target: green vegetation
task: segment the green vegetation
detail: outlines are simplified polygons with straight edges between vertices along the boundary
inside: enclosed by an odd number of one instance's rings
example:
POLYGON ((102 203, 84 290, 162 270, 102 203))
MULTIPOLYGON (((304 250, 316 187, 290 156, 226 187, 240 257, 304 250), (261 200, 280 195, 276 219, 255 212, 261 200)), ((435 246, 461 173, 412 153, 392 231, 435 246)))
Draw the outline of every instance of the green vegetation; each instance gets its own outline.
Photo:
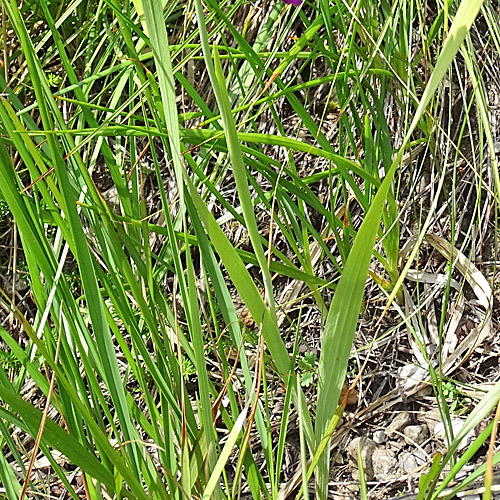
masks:
MULTIPOLYGON (((478 227, 483 228, 485 208, 495 215, 500 182, 477 41, 469 33, 478 14, 489 27, 488 50, 500 55, 498 15, 489 3, 466 1, 423 6, 420 2, 316 1, 297 7, 278 2, 170 2, 155 0, 91 0, 19 2, 3 0, 4 73, 0 101, 0 189, 5 215, 19 239, 19 262, 29 275, 31 310, 23 308, 11 285, 5 286, 0 301, 18 325, 0 327, 0 494, 9 499, 51 495, 49 480, 32 472, 41 453, 46 456, 51 475, 71 498, 181 499, 285 498, 283 472, 287 433, 295 429, 300 439, 300 479, 291 490, 295 498, 328 498, 331 441, 345 406, 343 388, 360 315, 376 312, 375 322, 397 319, 357 351, 364 352, 387 340, 391 328, 407 328, 416 360, 426 368, 443 419, 451 430, 450 414, 466 403, 451 401, 459 392, 448 376, 490 332, 492 299, 488 284, 473 262, 478 227), (422 272, 419 252, 427 244, 444 258, 445 291, 437 308, 436 353, 428 354, 424 313, 430 299, 418 295, 431 278, 422 272), (454 308, 472 289, 483 320, 462 350, 451 351, 447 344, 454 308), (460 177, 463 168, 472 173, 475 201, 467 230, 457 221, 460 177), (306 310, 316 315, 318 355, 303 350, 306 310), (433 173, 430 195, 418 195, 425 169, 433 173), (488 154, 494 185, 486 185, 481 175, 488 154), (379 308, 371 307, 366 281, 377 290, 379 308), (431 235, 435 221, 447 219, 442 235, 431 235), (403 284, 407 277, 417 281, 413 298, 403 284), (452 103, 463 100, 458 127, 452 103)), ((491 421, 464 454, 457 454, 461 439, 490 415, 500 399, 500 382, 480 398, 466 400, 472 408, 459 435, 451 435, 447 452, 435 456, 420 480, 419 499, 436 499, 493 433, 491 421)), ((497 452, 455 489, 491 472, 500 457, 497 452)), ((361 469, 361 497, 368 498, 366 479, 361 469)))

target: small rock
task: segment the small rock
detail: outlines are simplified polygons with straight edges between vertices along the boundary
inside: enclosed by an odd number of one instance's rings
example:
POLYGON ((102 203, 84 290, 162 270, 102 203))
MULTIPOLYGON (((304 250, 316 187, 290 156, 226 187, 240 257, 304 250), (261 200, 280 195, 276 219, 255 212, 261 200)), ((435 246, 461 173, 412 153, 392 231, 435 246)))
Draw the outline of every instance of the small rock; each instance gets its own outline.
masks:
POLYGON ((112 187, 101 193, 104 199, 112 211, 119 213, 120 207, 120 198, 117 187, 114 184, 112 187))
POLYGON ((357 459, 358 444, 360 448, 362 453, 369 450, 371 455, 376 448, 376 443, 371 439, 363 436, 361 437, 357 437, 352 440, 349 444, 347 449, 351 458, 357 459))
POLYGON ((424 385, 418 392, 418 394, 420 398, 432 395, 433 393, 433 389, 431 385, 429 383, 428 385, 424 385))
POLYGON ((402 451, 406 446, 406 444, 403 439, 398 440, 400 441, 391 440, 390 445, 391 449, 397 454, 403 453, 402 452, 402 451))
POLYGON ((18 292, 22 292, 27 289, 29 288, 29 282, 25 279, 21 277, 17 277, 15 281, 15 290, 18 292))
MULTIPOLYGON (((462 429, 465 422, 465 419, 456 418, 452 418, 451 421, 453 436, 454 437, 458 435, 462 429)), ((443 422, 438 422, 434 429, 434 433, 435 437, 442 440, 446 442, 446 438, 445 429, 443 422)), ((466 447, 474 437, 474 429, 471 429, 465 436, 458 447, 459 451, 466 447)))
POLYGON ((394 452, 390 450, 381 448, 377 448, 373 453, 372 458, 373 465, 374 475, 377 480, 386 480, 393 476, 397 465, 397 460, 396 460, 394 452))
POLYGON ((409 438, 412 442, 418 444, 416 445, 420 445, 427 439, 428 433, 428 427, 424 423, 420 425, 410 425, 404 428, 403 432, 405 436, 409 438))
POLYGON ((437 423, 441 421, 441 416, 437 408, 433 409, 424 412, 418 415, 418 419, 420 423, 425 423, 430 431, 434 432, 433 431, 437 423))
POLYGON ((400 431, 410 424, 411 420, 411 415, 407 411, 403 411, 398 414, 390 424, 387 429, 387 435, 390 436, 400 431))
POLYGON ((384 431, 382 430, 378 430, 373 433, 373 439, 376 444, 381 444, 385 442, 386 440, 386 435, 384 431))
POLYGON ((29 282, 21 276, 17 275, 13 283, 10 276, 8 277, 0 275, 0 283, 6 291, 11 292, 14 284, 15 291, 21 293, 29 288, 29 282))
POLYGON ((398 370, 398 374, 400 379, 400 386, 404 394, 407 394, 411 390, 424 381, 428 378, 428 370, 420 366, 412 364, 409 364, 404 366, 398 370))
POLYGON ((421 450, 417 449, 412 452, 407 452, 402 455, 400 459, 400 465, 405 472, 409 473, 413 472, 426 463, 426 454, 421 450))
POLYGON ((341 452, 339 451, 335 452, 337 453, 332 453, 331 463, 335 465, 343 465, 344 463, 344 457, 343 457, 341 452))
MULTIPOLYGON (((360 446, 363 469, 366 481, 372 481, 374 478, 373 463, 372 458, 373 454, 377 447, 376 443, 373 440, 366 437, 357 437, 350 442, 348 446, 348 452, 351 457, 354 464, 357 464, 358 445, 360 446)), ((353 472, 353 477, 359 478, 358 470, 353 472)))

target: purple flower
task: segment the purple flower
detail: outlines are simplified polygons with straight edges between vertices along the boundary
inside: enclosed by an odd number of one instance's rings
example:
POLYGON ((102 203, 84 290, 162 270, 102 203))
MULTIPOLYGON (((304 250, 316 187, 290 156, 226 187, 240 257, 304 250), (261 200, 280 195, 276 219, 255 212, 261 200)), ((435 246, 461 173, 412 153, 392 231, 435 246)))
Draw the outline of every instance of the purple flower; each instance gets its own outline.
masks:
POLYGON ((303 0, 281 0, 286 4, 291 4, 296 6, 300 6, 301 5, 303 0))

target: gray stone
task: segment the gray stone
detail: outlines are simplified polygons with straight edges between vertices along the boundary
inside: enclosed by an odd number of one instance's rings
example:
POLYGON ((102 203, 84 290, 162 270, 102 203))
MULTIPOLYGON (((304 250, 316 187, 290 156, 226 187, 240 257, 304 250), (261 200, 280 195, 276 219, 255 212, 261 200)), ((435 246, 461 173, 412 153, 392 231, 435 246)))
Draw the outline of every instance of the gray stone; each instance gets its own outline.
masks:
POLYGON ((361 437, 357 437, 352 440, 347 447, 349 454, 351 458, 357 459, 358 445, 360 447, 362 454, 369 450, 371 455, 376 448, 376 443, 372 439, 362 436, 361 437))
POLYGON ((404 435, 410 439, 414 443, 421 446, 427 438, 429 433, 427 425, 422 424, 420 425, 410 425, 404 428, 403 431, 404 435))
POLYGON ((390 436, 399 432, 411 423, 411 415, 405 411, 400 412, 389 425, 387 429, 387 435, 390 436))
MULTIPOLYGON (((453 435, 454 439, 461 431, 465 423, 465 419, 461 418, 451 418, 451 423, 453 435)), ((440 439, 446 443, 446 437, 445 428, 443 422, 438 422, 434 429, 434 434, 436 438, 440 439)), ((471 429, 463 438, 460 443, 458 447, 459 451, 467 447, 474 438, 474 429, 471 429)))
POLYGON ((411 473, 419 469, 422 465, 426 464, 426 454, 421 450, 417 449, 412 452, 406 452, 401 456, 400 461, 400 465, 403 470, 407 473, 411 473))
POLYGON ((15 291, 21 293, 29 288, 29 282, 20 275, 18 273, 15 277, 14 284, 13 282, 10 276, 5 276, 0 273, 0 283, 7 292, 11 294, 13 286, 14 285, 15 291))
POLYGON ((397 460, 393 451, 387 449, 381 448, 377 448, 373 453, 372 458, 374 474, 375 478, 381 481, 389 479, 394 476, 396 469, 397 464, 397 460))
POLYGON ((332 454, 331 463, 334 465, 343 465, 344 463, 344 458, 341 453, 339 449, 336 453, 334 451, 332 454))
POLYGON ((401 438, 400 437, 400 441, 391 440, 390 442, 390 446, 393 451, 399 456, 403 451, 403 450, 406 446, 406 442, 401 438))
POLYGON ((384 431, 382 430, 378 430, 373 433, 373 439, 376 444, 381 444, 385 442, 386 440, 386 435, 384 431))
POLYGON ((353 471, 353 478, 359 478, 359 470, 357 457, 358 451, 358 444, 360 448, 363 468, 366 481, 372 481, 374 478, 373 462, 372 458, 373 454, 377 447, 376 443, 371 439, 364 437, 357 437, 350 442, 348 446, 348 452, 352 460, 353 464, 358 470, 353 471))
POLYGON ((419 385, 428 378, 428 373, 429 373, 427 369, 413 364, 409 364, 399 369, 398 372, 400 380, 400 386, 402 390, 403 394, 406 394, 419 385))

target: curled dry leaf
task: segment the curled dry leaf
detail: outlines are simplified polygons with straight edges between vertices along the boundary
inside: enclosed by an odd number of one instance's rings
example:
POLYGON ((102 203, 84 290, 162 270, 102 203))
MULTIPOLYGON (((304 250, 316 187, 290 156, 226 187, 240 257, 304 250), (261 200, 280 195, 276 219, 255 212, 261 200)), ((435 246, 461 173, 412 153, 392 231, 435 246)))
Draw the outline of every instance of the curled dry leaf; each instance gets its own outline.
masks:
MULTIPOLYGON (((465 302, 464 296, 460 293, 450 318, 445 327, 442 357, 444 364, 444 374, 449 375, 459 367, 484 340, 489 335, 491 328, 491 321, 492 289, 485 277, 465 255, 440 236, 428 234, 424 239, 448 260, 453 259, 454 267, 462 274, 473 290, 479 306, 485 310, 475 309, 480 317, 479 325, 470 330, 466 336, 459 344, 455 332, 464 310, 465 302)), ((425 374, 420 376, 420 382, 413 377, 404 383, 404 393, 408 396, 417 392, 428 378, 428 371, 425 367, 426 362, 416 341, 412 337, 410 341, 415 355, 421 368, 425 370, 425 374)), ((428 284, 443 285, 448 277, 444 275, 435 275, 421 271, 410 271, 407 276, 411 280, 428 284)), ((425 331, 421 332, 418 322, 413 312, 416 307, 406 289, 404 288, 406 312, 416 332, 418 332, 424 344, 430 342, 425 331)), ((461 285, 452 279, 451 286, 460 291, 461 285)), ((428 299, 432 299, 431 292, 428 299)))
POLYGON ((350 388, 349 383, 345 382, 342 388, 340 396, 340 401, 343 401, 346 397, 345 402, 346 400, 346 406, 353 406, 357 404, 358 402, 358 391, 354 388, 350 388))
POLYGON ((444 370, 447 375, 458 368, 484 340, 489 334, 491 330, 492 310, 492 300, 493 296, 491 287, 486 279, 470 259, 443 238, 436 235, 428 234, 424 239, 430 244, 446 258, 449 260, 453 259, 455 267, 464 277, 472 288, 477 298, 479 303, 484 309, 484 316, 479 325, 471 330, 463 341, 458 345, 453 353, 445 361, 444 370))

